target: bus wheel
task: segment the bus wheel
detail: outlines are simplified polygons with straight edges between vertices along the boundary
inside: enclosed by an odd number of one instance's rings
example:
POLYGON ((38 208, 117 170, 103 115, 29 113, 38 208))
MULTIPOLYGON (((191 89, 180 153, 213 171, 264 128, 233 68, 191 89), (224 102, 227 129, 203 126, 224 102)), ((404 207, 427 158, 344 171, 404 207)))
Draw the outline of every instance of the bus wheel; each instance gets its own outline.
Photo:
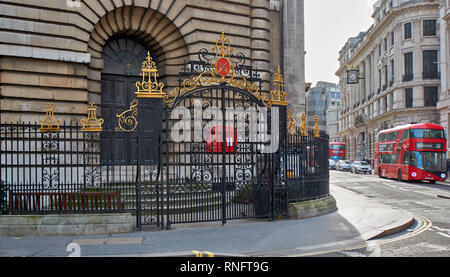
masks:
POLYGON ((436 181, 430 181, 431 184, 436 184, 436 181))
POLYGON ((400 169, 399 168, 398 175, 398 181, 401 182, 402 182, 402 173, 400 169))

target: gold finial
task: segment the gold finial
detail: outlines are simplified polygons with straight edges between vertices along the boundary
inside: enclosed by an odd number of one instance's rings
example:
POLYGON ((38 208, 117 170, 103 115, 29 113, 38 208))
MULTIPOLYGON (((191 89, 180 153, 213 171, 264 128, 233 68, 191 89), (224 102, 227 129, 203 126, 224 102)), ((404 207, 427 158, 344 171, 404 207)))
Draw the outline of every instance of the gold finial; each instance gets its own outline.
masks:
POLYGON ((226 58, 231 56, 230 55, 234 50, 231 46, 230 40, 227 38, 224 31, 223 30, 221 34, 219 37, 216 41, 216 46, 211 49, 216 52, 216 59, 220 57, 222 58, 226 58))
POLYGON ((271 104, 273 105, 286 106, 288 105, 287 97, 287 93, 285 92, 283 75, 282 75, 280 66, 279 65, 273 81, 273 91, 272 89, 270 93, 271 95, 271 104))
POLYGON ((318 125, 318 117, 316 114, 315 119, 315 126, 313 132, 314 130, 314 136, 318 138, 320 137, 320 129, 318 125))
POLYGON ((306 137, 309 135, 308 128, 306 122, 306 115, 304 114, 302 114, 302 125, 300 127, 301 136, 306 137))
POLYGON ((147 58, 143 63, 141 77, 142 75, 142 82, 137 82, 136 84, 137 90, 136 94, 138 98, 162 98, 166 95, 163 91, 164 83, 158 81, 157 79, 159 76, 156 64, 152 59, 150 52, 148 52, 147 58))
POLYGON ((81 119, 80 122, 82 125, 82 132, 100 132, 103 130, 102 126, 104 122, 105 121, 101 118, 97 118, 97 116, 96 112, 97 108, 94 104, 95 103, 90 103, 90 105, 88 109, 88 118, 86 119, 81 119))
POLYGON ((287 109, 287 129, 289 134, 294 135, 296 134, 296 121, 291 115, 291 113, 290 109, 287 109))
POLYGON ((39 121, 40 126, 41 124, 40 132, 46 133, 51 132, 59 132, 60 130, 60 126, 62 122, 60 119, 56 119, 54 115, 54 105, 50 103, 49 102, 47 110, 46 111, 46 117, 44 121, 40 120, 39 121))

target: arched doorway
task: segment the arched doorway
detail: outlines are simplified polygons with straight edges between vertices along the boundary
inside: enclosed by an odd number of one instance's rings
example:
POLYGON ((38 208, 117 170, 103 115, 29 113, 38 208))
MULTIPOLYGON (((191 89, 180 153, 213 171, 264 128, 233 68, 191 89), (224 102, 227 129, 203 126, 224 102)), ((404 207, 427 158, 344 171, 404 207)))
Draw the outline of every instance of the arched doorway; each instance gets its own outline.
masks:
POLYGON ((113 161, 117 164, 131 164, 137 160, 136 151, 137 136, 141 137, 142 149, 141 163, 149 165, 158 164, 159 160, 158 150, 159 140, 159 135, 161 128, 161 105, 160 101, 141 101, 140 106, 141 113, 145 111, 146 119, 138 123, 142 125, 138 132, 126 133, 116 131, 117 123, 117 119, 116 115, 122 113, 130 108, 130 104, 136 97, 135 93, 136 89, 136 82, 141 81, 141 71, 142 63, 146 57, 149 50, 152 55, 153 61, 157 61, 147 45, 143 42, 131 37, 113 37, 106 43, 102 53, 102 57, 104 61, 104 69, 102 70, 101 87, 101 102, 102 116, 105 120, 104 129, 102 133, 102 161, 113 161))

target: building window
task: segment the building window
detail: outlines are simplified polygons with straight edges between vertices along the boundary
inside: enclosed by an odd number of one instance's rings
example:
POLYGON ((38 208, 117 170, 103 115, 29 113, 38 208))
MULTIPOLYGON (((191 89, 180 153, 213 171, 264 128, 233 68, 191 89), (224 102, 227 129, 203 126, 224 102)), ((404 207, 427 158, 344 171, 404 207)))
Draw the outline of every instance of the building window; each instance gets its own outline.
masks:
POLYGON ((388 47, 388 41, 386 37, 384 40, 384 51, 387 51, 388 47))
POLYGON ((424 20, 423 23, 423 35, 426 36, 436 36, 436 20, 424 20))
POLYGON ((425 87, 424 90, 424 92, 425 106, 436 106, 438 101, 438 87, 425 87))
POLYGON ((387 88, 388 80, 388 68, 386 64, 384 67, 384 83, 383 90, 384 92, 387 88))
POLYGON ((404 38, 407 39, 411 39, 412 37, 412 23, 410 22, 405 24, 404 25, 404 38))
POLYGON ((406 107, 407 108, 412 108, 413 106, 413 89, 411 88, 407 88, 405 91, 406 107))
POLYGON ((382 74, 381 70, 378 70, 378 82, 379 80, 378 85, 378 93, 380 93, 382 84, 381 78, 382 80, 382 74))
POLYGON ((382 53, 382 51, 381 42, 378 46, 378 56, 380 57, 382 53))
POLYGON ((391 60, 391 73, 390 86, 393 86, 395 77, 395 64, 394 60, 391 60))
POLYGON ((439 79, 438 68, 438 51, 436 50, 425 50, 427 51, 423 51, 423 78, 426 79, 439 79))
POLYGON ((405 64, 405 74, 403 80, 404 81, 409 81, 413 80, 413 53, 411 52, 409 52, 404 54, 405 64))
POLYGON ((395 33, 393 30, 391 33, 391 46, 394 46, 395 42, 395 33))

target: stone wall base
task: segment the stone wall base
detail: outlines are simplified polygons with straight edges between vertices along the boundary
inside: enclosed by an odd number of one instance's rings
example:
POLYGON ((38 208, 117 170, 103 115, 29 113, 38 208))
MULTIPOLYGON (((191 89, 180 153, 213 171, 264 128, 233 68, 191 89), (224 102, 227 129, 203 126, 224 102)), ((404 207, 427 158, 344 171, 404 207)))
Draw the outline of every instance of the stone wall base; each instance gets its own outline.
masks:
POLYGON ((288 204, 288 217, 291 219, 303 219, 310 218, 327 214, 333 212, 337 210, 336 201, 333 196, 330 195, 320 199, 303 202, 293 203, 288 204))
POLYGON ((16 237, 39 236, 79 236, 107 234, 126 233, 132 232, 132 215, 127 212, 122 214, 90 214, 50 215, 8 215, 0 216, 0 236, 16 237))

